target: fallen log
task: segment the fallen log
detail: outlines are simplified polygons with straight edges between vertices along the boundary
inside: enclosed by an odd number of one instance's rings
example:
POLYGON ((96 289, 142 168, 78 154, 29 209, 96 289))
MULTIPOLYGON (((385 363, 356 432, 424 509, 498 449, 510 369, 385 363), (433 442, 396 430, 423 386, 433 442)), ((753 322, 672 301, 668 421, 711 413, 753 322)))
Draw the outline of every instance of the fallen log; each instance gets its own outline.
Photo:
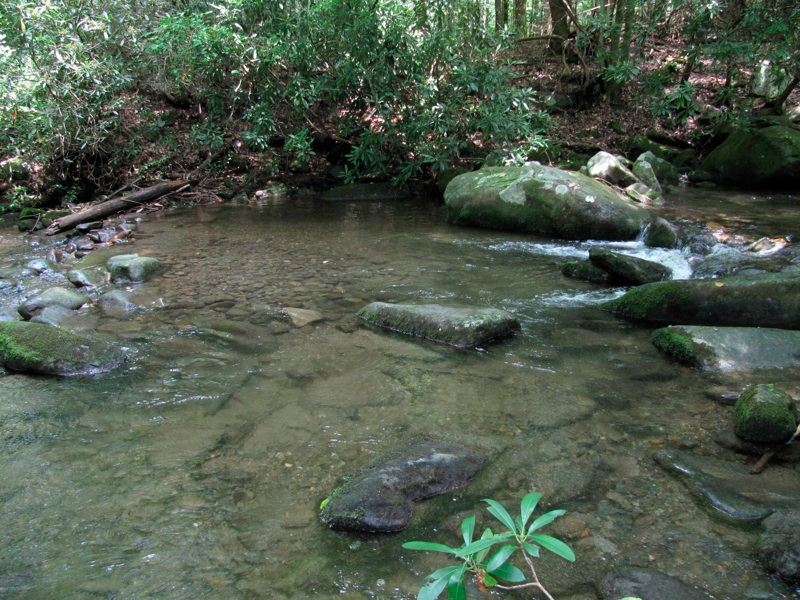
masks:
POLYGON ((138 206, 190 186, 193 182, 185 180, 175 180, 156 184, 150 187, 115 198, 87 208, 81 211, 55 219, 45 230, 46 235, 54 235, 71 229, 81 223, 101 219, 107 217, 134 206, 138 206))

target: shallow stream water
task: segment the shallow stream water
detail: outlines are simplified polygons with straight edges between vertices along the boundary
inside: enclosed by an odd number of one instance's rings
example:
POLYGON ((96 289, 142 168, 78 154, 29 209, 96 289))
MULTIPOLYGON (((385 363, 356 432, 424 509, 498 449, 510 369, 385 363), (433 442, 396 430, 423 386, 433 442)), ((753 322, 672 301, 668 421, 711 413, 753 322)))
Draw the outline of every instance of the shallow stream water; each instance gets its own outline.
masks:
MULTIPOLYGON (((578 554, 574 565, 551 556, 540 559, 539 575, 556 598, 597 599, 596 585, 606 573, 620 566, 655 567, 721 599, 798 597, 765 574, 749 553, 756 534, 714 520, 652 458, 655 451, 669 446, 744 463, 755 458, 738 456, 714 443, 715 435, 730 429, 732 409, 717 398, 752 381, 776 382, 795 390, 798 371, 787 370, 736 375, 705 375, 672 362, 650 344, 651 328, 618 320, 597 307, 623 291, 565 279, 558 268, 566 258, 587 256, 590 245, 448 226, 439 203, 327 203, 309 198, 250 206, 205 206, 153 215, 139 223, 135 241, 109 252, 153 255, 169 265, 163 276, 128 291, 146 310, 127 320, 100 318, 90 306, 64 326, 115 339, 132 357, 122 369, 102 376, 66 380, 10 374, 0 378, 0 598, 344 598, 414 599, 425 575, 445 564, 438 556, 401 549, 403 541, 421 539, 458 545, 460 519, 477 513, 481 528, 492 523, 481 499, 491 496, 513 509, 527 491, 542 491, 544 506, 570 511, 546 531, 567 541, 578 554), (329 530, 316 518, 320 502, 348 474, 383 451, 423 433, 482 448, 490 458, 469 487, 419 504, 408 530, 393 536, 354 536, 329 530), (434 302, 499 307, 516 314, 523 326, 518 336, 473 350, 459 350, 369 328, 354 318, 361 306, 373 301, 434 302), (319 312, 322 319, 300 326, 285 317, 287 307, 319 312)), ((670 198, 668 217, 708 228, 731 228, 741 240, 798 235, 797 198, 706 193, 670 198)), ((0 253, 5 264, 43 255, 52 240, 30 241, 7 229, 0 231, 0 253)), ((666 262, 682 277, 690 272, 687 252, 653 253, 635 243, 610 246, 666 262)), ((58 278, 21 289, 26 296, 58 278)), ((5 290, 4 304, 20 301, 5 290)), ((530 598, 532 594, 506 593, 503 597, 530 598)))

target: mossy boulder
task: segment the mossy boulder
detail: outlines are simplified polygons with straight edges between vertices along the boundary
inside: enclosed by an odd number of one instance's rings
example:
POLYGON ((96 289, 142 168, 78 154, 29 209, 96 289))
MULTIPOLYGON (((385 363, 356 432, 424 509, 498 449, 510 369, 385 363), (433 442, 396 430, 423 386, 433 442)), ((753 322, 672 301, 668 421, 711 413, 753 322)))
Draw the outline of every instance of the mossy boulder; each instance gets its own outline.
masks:
POLYGON ((796 409, 793 399, 788 393, 772 384, 754 384, 747 387, 736 401, 734 413, 734 433, 739 437, 748 441, 766 443, 773 443, 784 442, 790 439, 797 429, 796 414, 796 409))
POLYGON ((701 171, 707 173, 716 184, 750 188, 761 188, 796 189, 800 184, 800 127, 773 125, 762 129, 752 130, 741 129, 733 133, 716 149, 707 156, 700 167, 701 171))
POLYGON ((483 465, 484 454, 462 445, 421 436, 380 456, 350 477, 344 485, 332 491, 323 504, 320 515, 321 521, 332 528, 372 533, 387 533, 401 531, 410 521, 415 503, 430 497, 463 487, 470 481, 483 465))
POLYGON ((677 325, 659 329, 653 332, 652 341, 657 348, 684 364, 701 368, 705 370, 727 372, 743 370, 786 368, 800 365, 800 331, 759 327, 730 327, 684 326, 677 325))
POLYGON ((611 276, 609 272, 601 268, 594 265, 588 261, 567 261, 561 265, 561 271, 564 276, 577 280, 600 284, 606 284, 610 282, 611 276))
POLYGON ((716 279, 666 281, 646 284, 632 289, 619 298, 603 303, 600 307, 622 318, 666 325, 673 324, 724 326, 770 327, 781 329, 800 329, 800 273, 767 273, 756 275, 723 277, 716 279))
POLYGON ((17 321, 1 321, 0 326, 0 363, 8 369, 16 371, 48 375, 65 376, 95 374, 117 368, 125 359, 124 354, 106 343, 72 333, 54 326, 37 323, 17 321))
POLYGON ((582 174, 543 166, 537 163, 529 163, 521 167, 493 167, 457 176, 448 185, 444 197, 447 209, 447 220, 454 224, 533 233, 567 239, 633 240, 654 217, 650 212, 608 186, 582 174))
POLYGON ((658 181, 661 186, 676 185, 680 182, 680 174, 678 170, 673 164, 666 160, 657 156, 652 151, 646 151, 639 155, 635 161, 634 170, 636 174, 636 165, 645 162, 649 164, 658 181))
POLYGON ((164 269, 163 263, 157 259, 152 257, 142 256, 135 254, 128 255, 120 255, 110 258, 107 262, 107 268, 111 275, 111 279, 116 283, 125 282, 140 283, 150 279, 164 269))
POLYGON ((419 337, 462 348, 478 346, 492 340, 510 335, 520 329, 520 323, 514 316, 504 310, 491 308, 456 307, 433 304, 420 305, 374 302, 359 310, 358 317, 367 322, 380 327, 415 337, 419 337))
POLYGON ((643 153, 650 152, 673 165, 680 170, 689 170, 695 166, 696 158, 694 151, 690 149, 680 148, 654 140, 642 135, 635 135, 627 139, 623 142, 622 147, 627 157, 633 160, 637 158, 643 153))
POLYGON ((605 248, 591 247, 589 253, 589 261, 597 267, 605 270, 611 274, 613 280, 629 285, 638 285, 671 279, 672 273, 669 268, 658 263, 612 251, 605 248))
POLYGON ((598 178, 602 180, 622 187, 626 187, 638 181, 637 178, 633 172, 617 157, 605 151, 601 151, 592 156, 587 163, 586 168, 587 174, 591 177, 598 178))
POLYGON ((649 224, 644 234, 644 242, 647 247, 654 248, 673 248, 677 247, 679 242, 678 235, 675 229, 670 222, 661 217, 657 217, 653 222, 649 224))

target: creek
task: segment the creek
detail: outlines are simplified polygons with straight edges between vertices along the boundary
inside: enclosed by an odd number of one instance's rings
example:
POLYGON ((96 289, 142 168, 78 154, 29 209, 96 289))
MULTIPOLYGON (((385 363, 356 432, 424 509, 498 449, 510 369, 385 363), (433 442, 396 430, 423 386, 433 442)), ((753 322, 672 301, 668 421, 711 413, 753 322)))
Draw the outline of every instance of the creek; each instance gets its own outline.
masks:
MULTIPOLYGON (((103 318, 87 307, 67 327, 113 337, 132 355, 125 367, 98 377, 59 379, 10 374, 0 377, 0 503, 0 598, 129 598, 412 599, 428 573, 446 564, 438 555, 402 550, 402 542, 419 539, 458 545, 460 519, 477 513, 479 528, 492 524, 481 500, 491 496, 513 511, 526 491, 542 491, 544 507, 570 511, 545 531, 566 540, 578 555, 574 565, 548 555, 538 562, 542 581, 558 599, 590 600, 604 574, 620 566, 655 567, 721 599, 796 597, 762 571, 749 552, 755 533, 713 519, 652 457, 656 449, 671 447, 742 462, 749 460, 715 444, 715 436, 731 428, 732 409, 717 398, 750 382, 771 382, 796 390, 797 370, 709 375, 676 364, 651 345, 651 328, 618 320, 597 306, 622 292, 564 278, 559 267, 566 258, 586 257, 589 245, 446 225, 443 207, 437 202, 335 203, 303 198, 248 206, 202 206, 154 214, 139 222, 134 242, 110 251, 155 256, 169 265, 163 275, 130 290, 134 300, 147 309, 126 320, 103 318), (330 531, 316 518, 320 502, 345 476, 380 453, 422 433, 485 449, 488 462, 467 488, 419 503, 409 527, 397 536, 359 536, 330 531), (355 313, 369 301, 462 304, 503 308, 518 316, 523 328, 517 336, 475 350, 460 350, 377 330, 357 322, 355 313), (282 316, 286 307, 317 311, 323 319, 299 326, 282 316)), ((800 234, 798 197, 686 191, 667 200, 666 217, 695 226, 726 227, 743 241, 800 234)), ((0 231, 0 259, 5 264, 43 255, 53 240, 24 238, 7 228, 0 231)), ((691 272, 687 251, 654 252, 634 243, 609 246, 664 262, 683 278, 691 272)), ((37 282, 1 292, 4 306, 36 291, 37 282)), ((495 597, 530 598, 520 592, 495 597)))

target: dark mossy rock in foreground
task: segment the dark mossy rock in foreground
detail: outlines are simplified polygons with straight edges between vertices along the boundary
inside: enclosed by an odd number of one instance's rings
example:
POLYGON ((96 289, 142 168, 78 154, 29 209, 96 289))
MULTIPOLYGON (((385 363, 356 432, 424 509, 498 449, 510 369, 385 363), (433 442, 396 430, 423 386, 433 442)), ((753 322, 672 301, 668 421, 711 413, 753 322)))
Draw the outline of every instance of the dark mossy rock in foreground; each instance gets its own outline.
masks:
POLYGON ((800 273, 769 273, 749 276, 732 276, 715 279, 691 280, 679 280, 651 283, 634 288, 618 298, 600 305, 605 309, 620 317, 654 323, 692 325, 770 327, 782 329, 800 329, 800 273))
POLYGON ((760 327, 672 326, 656 330, 652 335, 652 341, 656 347, 682 363, 705 370, 727 372, 743 370, 782 368, 800 366, 800 331, 760 327))
POLYGON ((667 267, 658 263, 612 251, 604 248, 592 247, 589 252, 589 259, 592 264, 609 272, 616 281, 631 285, 638 285, 672 279, 672 271, 667 267))
POLYGON ((456 307, 435 304, 417 305, 374 302, 359 310, 358 317, 374 325, 416 337, 420 337, 462 348, 477 346, 494 339, 508 336, 520 329, 520 323, 514 316, 503 310, 491 308, 456 307))
POLYGON ((712 596, 694 588, 676 578, 652 569, 634 568, 624 568, 609 574, 603 581, 601 585, 601 592, 604 600, 619 600, 623 598, 645 598, 649 600, 711 600, 712 596))
POLYGON ((421 436, 379 457, 349 478, 348 482, 331 493, 320 514, 321 521, 332 528, 372 533, 387 533, 399 531, 406 527, 411 518, 415 502, 465 486, 483 465, 484 454, 461 445, 421 436))
POLYGON ((796 431, 797 425, 797 412, 792 397, 785 391, 771 384, 752 384, 745 389, 736 401, 734 415, 734 431, 737 436, 748 441, 763 443, 776 443, 788 441, 796 431))
POLYGON ((520 167, 501 167, 487 168, 455 177, 444 191, 448 222, 456 224, 505 230, 520 231, 577 240, 593 239, 604 240, 633 240, 654 217, 648 210, 637 205, 610 187, 583 174, 542 166, 536 162, 520 167))
POLYGON ((684 484, 701 508, 705 509, 710 515, 722 521, 748 529, 756 526, 765 518, 778 509, 800 509, 800 474, 795 469, 772 465, 761 474, 752 474, 741 464, 675 450, 661 450, 654 456, 657 463, 684 484))
POLYGON ((108 344, 75 334, 54 326, 37 323, 14 321, 2 321, 0 325, 0 363, 10 370, 56 376, 89 375, 112 370, 121 364, 125 359, 124 354, 108 344))

